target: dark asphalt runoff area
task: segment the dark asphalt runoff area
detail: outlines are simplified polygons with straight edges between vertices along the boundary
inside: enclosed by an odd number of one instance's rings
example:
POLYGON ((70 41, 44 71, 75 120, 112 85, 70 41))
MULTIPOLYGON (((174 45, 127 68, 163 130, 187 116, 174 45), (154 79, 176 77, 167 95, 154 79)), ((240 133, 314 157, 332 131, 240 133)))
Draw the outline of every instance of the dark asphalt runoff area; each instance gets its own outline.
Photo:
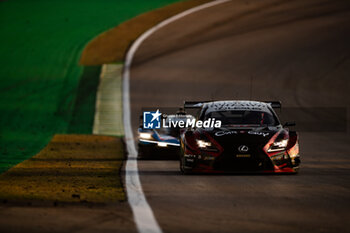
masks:
POLYGON ((147 199, 163 232, 350 232, 350 111, 350 1, 299 0, 293 1, 251 0, 237 0, 205 9, 182 18, 166 26, 149 37, 136 52, 131 71, 130 88, 133 128, 136 132, 142 107, 168 107, 181 106, 184 100, 232 99, 247 100, 281 100, 284 108, 295 108, 302 116, 297 121, 314 122, 325 119, 314 129, 300 128, 300 147, 302 159, 302 166, 299 175, 180 175, 178 161, 155 160, 139 161, 140 178, 147 199), (338 108, 324 119, 314 108, 331 109, 338 108), (329 122, 339 123, 334 133, 329 122))

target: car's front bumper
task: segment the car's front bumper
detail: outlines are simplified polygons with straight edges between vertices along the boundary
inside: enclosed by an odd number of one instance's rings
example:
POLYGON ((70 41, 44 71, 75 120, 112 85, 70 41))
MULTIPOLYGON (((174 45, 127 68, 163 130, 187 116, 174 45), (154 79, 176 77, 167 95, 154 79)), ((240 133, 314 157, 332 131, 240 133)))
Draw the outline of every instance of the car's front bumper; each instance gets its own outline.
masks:
POLYGON ((261 154, 252 158, 241 158, 233 157, 236 155, 228 155, 212 156, 208 154, 192 155, 194 154, 184 154, 182 159, 182 163, 183 169, 189 172, 219 173, 286 173, 294 173, 298 172, 299 168, 300 159, 298 157, 298 163, 293 164, 291 159, 286 156, 286 159, 281 159, 279 162, 273 159, 264 154, 261 154))

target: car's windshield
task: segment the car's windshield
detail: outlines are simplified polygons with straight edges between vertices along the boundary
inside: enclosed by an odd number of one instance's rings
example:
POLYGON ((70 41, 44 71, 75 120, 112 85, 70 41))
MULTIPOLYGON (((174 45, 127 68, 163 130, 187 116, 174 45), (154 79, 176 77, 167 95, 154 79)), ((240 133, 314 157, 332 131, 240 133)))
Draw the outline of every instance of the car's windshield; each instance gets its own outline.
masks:
POLYGON ((214 118, 217 120, 221 120, 221 124, 224 125, 264 125, 270 126, 275 125, 278 123, 274 116, 270 113, 264 111, 242 110, 226 110, 222 111, 215 111, 206 113, 204 117, 205 119, 214 118))

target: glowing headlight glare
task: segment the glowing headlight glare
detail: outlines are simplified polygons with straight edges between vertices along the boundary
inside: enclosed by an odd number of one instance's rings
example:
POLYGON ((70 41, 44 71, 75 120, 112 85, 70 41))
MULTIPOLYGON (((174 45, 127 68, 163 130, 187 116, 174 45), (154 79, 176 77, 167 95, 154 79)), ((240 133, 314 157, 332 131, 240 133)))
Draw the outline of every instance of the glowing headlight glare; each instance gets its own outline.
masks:
POLYGON ((280 141, 274 142, 273 142, 268 150, 268 152, 282 151, 283 150, 287 147, 288 141, 288 139, 285 139, 280 141))
POLYGON ((150 133, 140 133, 139 136, 140 138, 145 139, 151 139, 152 137, 150 133))
POLYGON ((167 143, 161 142, 160 141, 157 145, 160 147, 167 147, 167 143))
POLYGON ((276 142, 273 143, 273 146, 280 147, 281 148, 285 148, 286 147, 288 143, 288 139, 286 139, 276 142))
POLYGON ((203 148, 211 146, 211 143, 203 140, 197 140, 197 143, 198 147, 203 148))

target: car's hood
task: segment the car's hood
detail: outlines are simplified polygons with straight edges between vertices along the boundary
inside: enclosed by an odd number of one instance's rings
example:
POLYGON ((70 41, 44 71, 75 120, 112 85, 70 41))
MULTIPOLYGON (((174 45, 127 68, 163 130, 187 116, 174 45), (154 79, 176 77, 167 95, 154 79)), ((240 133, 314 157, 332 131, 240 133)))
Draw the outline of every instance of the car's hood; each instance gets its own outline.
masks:
POLYGON ((263 148, 270 139, 274 135, 281 129, 277 127, 231 127, 229 128, 207 129, 202 129, 204 134, 208 134, 211 137, 224 148, 229 147, 233 147, 237 148, 242 145, 245 145, 249 147, 258 147, 263 148))
POLYGON ((154 138, 158 140, 158 141, 162 141, 172 143, 179 143, 179 139, 176 137, 174 137, 169 135, 163 134, 158 134, 160 133, 156 134, 155 133, 154 138))

